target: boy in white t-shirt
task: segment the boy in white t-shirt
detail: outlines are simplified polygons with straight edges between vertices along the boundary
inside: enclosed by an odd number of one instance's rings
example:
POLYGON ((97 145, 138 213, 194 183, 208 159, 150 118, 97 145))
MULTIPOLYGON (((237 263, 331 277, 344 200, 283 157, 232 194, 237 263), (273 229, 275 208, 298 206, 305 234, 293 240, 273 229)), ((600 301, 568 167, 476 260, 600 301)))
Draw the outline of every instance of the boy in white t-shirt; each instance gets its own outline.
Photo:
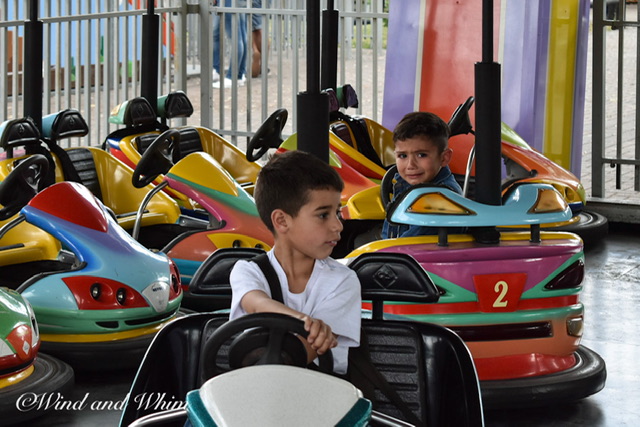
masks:
POLYGON ((262 220, 274 235, 274 246, 268 253, 268 259, 276 272, 282 289, 284 304, 272 299, 268 282, 258 265, 250 261, 238 260, 231 273, 232 300, 230 320, 249 313, 272 312, 287 314, 304 321, 309 337, 304 341, 309 357, 309 363, 331 348, 334 359, 334 372, 344 374, 347 369, 348 347, 358 347, 360 338, 361 294, 360 283, 354 271, 329 257, 339 240, 343 227, 340 216, 340 197, 344 184, 335 170, 317 157, 301 151, 290 151, 275 155, 259 172, 254 193, 257 208, 262 220))

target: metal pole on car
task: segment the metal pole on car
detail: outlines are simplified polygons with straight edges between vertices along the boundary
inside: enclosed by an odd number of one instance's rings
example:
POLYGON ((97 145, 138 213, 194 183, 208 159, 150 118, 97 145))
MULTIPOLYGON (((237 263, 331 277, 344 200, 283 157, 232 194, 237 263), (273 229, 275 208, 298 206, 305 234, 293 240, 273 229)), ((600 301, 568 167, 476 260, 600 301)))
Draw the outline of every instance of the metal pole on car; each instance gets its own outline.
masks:
POLYGON ((329 161, 329 95, 320 91, 320 2, 316 0, 307 0, 307 92, 300 92, 297 96, 297 139, 298 149, 310 153, 327 162, 329 161))
POLYGON ((23 85, 24 109, 23 113, 25 117, 31 117, 40 131, 42 130, 43 86, 43 49, 42 45, 43 35, 43 22, 38 19, 38 0, 31 0, 29 4, 29 18, 25 23, 24 50, 24 81, 23 85))
POLYGON ((491 205, 501 205, 501 101, 500 64, 493 61, 493 0, 483 0, 482 9, 482 62, 475 63, 476 130, 475 134, 476 154, 476 201, 491 205))
POLYGON ((337 86, 337 67, 338 45, 338 34, 339 14, 337 10, 334 10, 334 0, 328 0, 327 5, 327 9, 322 12, 322 41, 321 88, 326 89, 331 88, 336 90, 337 86))
POLYGON ((141 96, 148 100, 155 112, 157 112, 158 71, 159 41, 159 15, 155 14, 154 5, 154 0, 147 0, 147 13, 141 17, 143 26, 142 37, 141 68, 141 79, 140 83, 141 89, 141 96))

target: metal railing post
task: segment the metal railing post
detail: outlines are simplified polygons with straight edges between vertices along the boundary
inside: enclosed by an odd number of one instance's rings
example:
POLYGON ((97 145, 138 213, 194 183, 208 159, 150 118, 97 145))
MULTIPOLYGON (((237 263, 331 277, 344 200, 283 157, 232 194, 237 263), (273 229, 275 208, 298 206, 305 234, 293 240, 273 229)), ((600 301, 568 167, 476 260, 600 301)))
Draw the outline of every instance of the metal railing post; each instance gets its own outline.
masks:
MULTIPOLYGON (((212 88, 212 71, 213 67, 212 60, 213 53, 212 44, 212 18, 210 8, 209 0, 199 0, 198 17, 199 15, 199 36, 198 40, 200 55, 200 72, 201 88, 212 88)), ((211 90, 200 90, 201 116, 201 120, 200 124, 204 127, 212 128, 213 124, 213 99, 211 90)))
POLYGON ((604 197, 604 173, 602 159, 604 155, 604 95, 604 68, 605 64, 604 53, 604 25, 603 20, 604 0, 594 0, 593 9, 593 59, 592 104, 592 196, 600 198, 604 197))

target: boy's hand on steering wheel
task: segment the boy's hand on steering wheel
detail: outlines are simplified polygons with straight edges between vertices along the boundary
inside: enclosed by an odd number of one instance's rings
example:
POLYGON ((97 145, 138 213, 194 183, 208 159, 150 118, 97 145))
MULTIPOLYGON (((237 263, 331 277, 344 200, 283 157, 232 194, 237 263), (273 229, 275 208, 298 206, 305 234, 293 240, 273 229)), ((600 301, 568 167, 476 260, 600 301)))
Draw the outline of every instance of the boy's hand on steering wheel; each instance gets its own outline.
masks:
POLYGON ((318 355, 322 355, 328 350, 337 346, 337 338, 332 332, 330 326, 323 322, 322 320, 305 315, 300 319, 304 321, 304 329, 309 332, 307 339, 307 341, 311 347, 318 355))

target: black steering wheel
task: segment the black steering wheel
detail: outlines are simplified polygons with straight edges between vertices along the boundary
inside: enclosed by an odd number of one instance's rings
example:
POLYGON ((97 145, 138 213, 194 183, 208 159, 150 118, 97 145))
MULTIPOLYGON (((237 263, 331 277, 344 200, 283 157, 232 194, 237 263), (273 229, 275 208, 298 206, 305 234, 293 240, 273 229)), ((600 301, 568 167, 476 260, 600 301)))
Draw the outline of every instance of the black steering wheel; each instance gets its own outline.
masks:
MULTIPOLYGON (((304 329, 304 323, 300 320, 287 315, 276 313, 256 313, 240 317, 221 326, 209 337, 202 350, 200 358, 200 370, 203 382, 226 370, 216 364, 216 360, 223 344, 239 333, 249 329, 260 328, 267 333, 244 333, 236 338, 229 349, 229 367, 233 369, 247 365, 241 361, 251 360, 251 364, 259 365, 264 364, 293 364, 299 366, 306 366, 307 357, 304 345, 293 334, 306 338, 309 334, 304 329), (259 351, 258 346, 241 342, 244 340, 251 341, 258 339, 261 334, 264 339, 259 351), (293 345, 296 340, 300 345, 293 345), (291 351, 298 353, 291 355, 291 351)), ((330 350, 319 356, 319 367, 321 371, 329 373, 333 372, 333 357, 330 350)))
POLYGON ((267 118, 249 141, 247 147, 246 157, 249 162, 254 162, 261 158, 270 148, 278 148, 283 141, 282 134, 282 130, 286 123, 288 116, 288 111, 283 108, 278 109, 267 118))
POLYGON ((2 207, 0 210, 0 220, 5 220, 11 217, 17 213, 38 193, 40 181, 44 179, 49 169, 49 161, 44 155, 38 154, 34 154, 21 161, 15 167, 0 184, 0 204, 2 207))
POLYGON ((171 168, 180 158, 180 132, 174 129, 169 129, 158 136, 144 152, 135 168, 132 178, 132 184, 137 188, 141 188, 149 184, 161 174, 166 174, 171 168))
POLYGON ((392 165, 386 172, 380 184, 380 194, 382 203, 386 212, 390 203, 391 203, 393 196, 393 192, 394 178, 397 172, 397 165, 392 165))
POLYGON ((460 104, 454 112, 451 117, 448 123, 450 130, 450 137, 457 135, 473 133, 473 128, 471 124, 469 115, 469 111, 475 100, 473 95, 466 100, 464 104, 460 104))

